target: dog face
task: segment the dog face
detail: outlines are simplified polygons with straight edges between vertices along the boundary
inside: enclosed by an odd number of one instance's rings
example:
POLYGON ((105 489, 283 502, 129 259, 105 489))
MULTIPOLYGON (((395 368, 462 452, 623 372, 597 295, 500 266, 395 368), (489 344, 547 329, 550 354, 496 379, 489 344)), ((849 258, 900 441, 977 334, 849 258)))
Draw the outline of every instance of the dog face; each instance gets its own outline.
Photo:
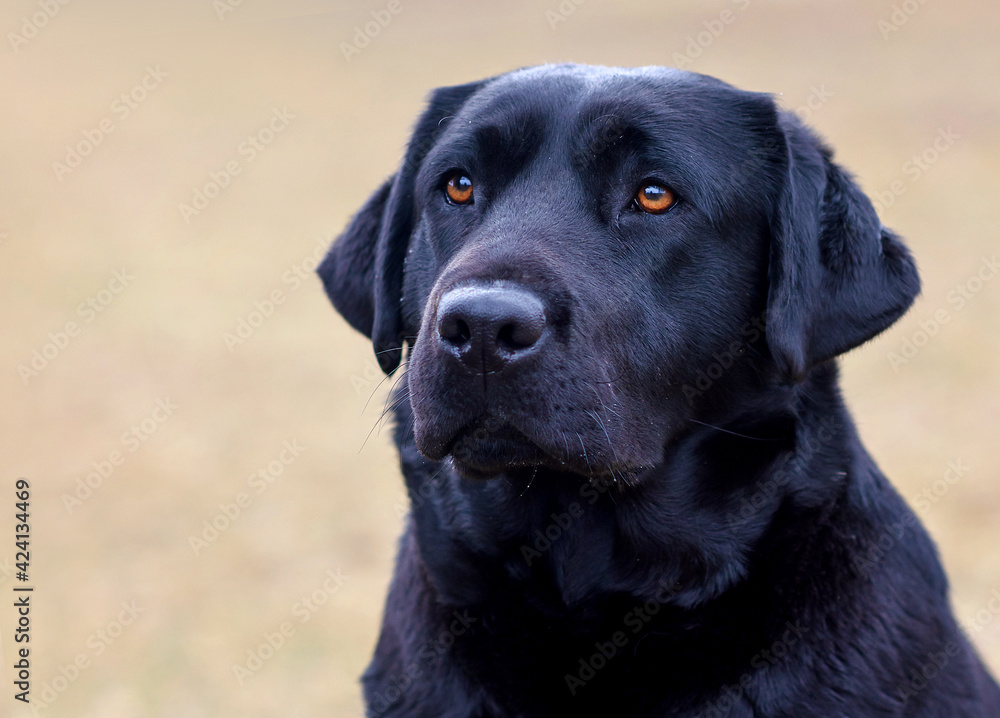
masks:
POLYGON ((476 478, 542 466, 575 474, 636 479, 661 461, 666 447, 693 422, 726 423, 782 396, 781 387, 800 381, 816 366, 880 333, 907 309, 919 289, 915 268, 905 248, 880 224, 870 203, 798 119, 778 110, 769 96, 745 92, 704 76, 660 68, 627 70, 576 66, 542 66, 435 92, 411 139, 402 167, 371 197, 318 268, 330 298, 352 325, 372 338, 381 366, 390 373, 399 363, 404 342, 411 344, 407 377, 417 448, 432 461, 451 457, 462 474, 476 478))

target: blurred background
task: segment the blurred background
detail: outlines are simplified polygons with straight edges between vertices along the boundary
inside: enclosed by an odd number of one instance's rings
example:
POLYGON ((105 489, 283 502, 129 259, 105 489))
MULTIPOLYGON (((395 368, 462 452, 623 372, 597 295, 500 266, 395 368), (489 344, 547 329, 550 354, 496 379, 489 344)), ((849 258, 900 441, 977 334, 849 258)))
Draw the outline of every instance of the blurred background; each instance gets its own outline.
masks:
POLYGON ((615 65, 672 65, 714 75, 746 89, 772 92, 824 135, 918 257, 924 294, 900 324, 843 360, 845 391, 869 450, 930 527, 951 577, 956 613, 995 671, 1000 671, 1000 591, 1000 280, 997 276, 1000 173, 1000 5, 962 0, 628 2, 601 0, 486 3, 302 0, 5 0, 0 9, 0 488, 0 630, 5 674, 0 704, 15 717, 29 713, 13 699, 15 550, 14 483, 21 476, 31 483, 31 695, 44 715, 74 717, 357 716, 361 711, 357 678, 371 655, 406 501, 387 431, 376 428, 386 393, 369 345, 332 311, 312 271, 329 241, 397 163, 427 91, 532 64, 568 61, 615 65))

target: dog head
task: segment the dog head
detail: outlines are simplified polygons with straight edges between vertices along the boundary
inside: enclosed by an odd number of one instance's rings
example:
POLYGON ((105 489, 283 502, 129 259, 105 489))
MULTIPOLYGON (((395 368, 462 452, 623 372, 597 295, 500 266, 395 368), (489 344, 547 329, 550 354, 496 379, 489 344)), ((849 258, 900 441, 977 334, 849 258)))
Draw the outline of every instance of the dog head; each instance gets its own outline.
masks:
POLYGON ((904 313, 920 289, 916 269, 905 247, 881 225, 871 204, 811 132, 767 95, 741 91, 713 78, 664 68, 618 69, 568 65, 531 68, 434 92, 416 126, 400 169, 376 191, 333 245, 318 270, 329 297, 353 327, 371 337, 382 369, 391 374, 409 343, 407 379, 417 448, 431 460, 452 457, 463 475, 480 476, 539 466, 589 476, 638 474, 662 461, 666 446, 693 422, 723 422, 735 412, 750 411, 761 397, 783 396, 819 365, 877 335, 904 313))

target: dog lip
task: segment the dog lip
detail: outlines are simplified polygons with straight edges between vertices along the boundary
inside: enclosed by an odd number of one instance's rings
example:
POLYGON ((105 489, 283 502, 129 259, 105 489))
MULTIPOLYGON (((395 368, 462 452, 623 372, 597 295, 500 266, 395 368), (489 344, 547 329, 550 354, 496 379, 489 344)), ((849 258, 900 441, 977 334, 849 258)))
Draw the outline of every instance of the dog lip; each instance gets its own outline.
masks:
POLYGON ((449 456, 448 459, 455 470, 461 477, 473 480, 489 480, 497 477, 503 471, 485 471, 474 468, 449 456))
POLYGON ((471 478, 489 478, 510 469, 530 467, 549 463, 553 460, 538 444, 508 422, 500 421, 494 426, 490 419, 481 419, 470 423, 456 433, 447 444, 444 453, 449 458, 460 473, 471 478))
POLYGON ((418 422, 415 432, 416 445, 421 454, 433 461, 441 461, 451 456, 457 444, 464 437, 476 429, 477 425, 482 422, 482 417, 477 417, 466 422, 457 428, 452 429, 446 434, 442 432, 431 432, 421 431, 418 422))
POLYGON ((480 415, 448 434, 447 438, 422 436, 419 431, 417 447, 424 456, 433 461, 450 461, 461 476, 474 479, 488 479, 513 470, 530 470, 542 467, 555 471, 581 475, 597 480, 606 479, 612 481, 620 480, 627 484, 636 482, 658 463, 652 460, 639 463, 606 462, 564 454, 535 440, 512 423, 491 415, 480 415))

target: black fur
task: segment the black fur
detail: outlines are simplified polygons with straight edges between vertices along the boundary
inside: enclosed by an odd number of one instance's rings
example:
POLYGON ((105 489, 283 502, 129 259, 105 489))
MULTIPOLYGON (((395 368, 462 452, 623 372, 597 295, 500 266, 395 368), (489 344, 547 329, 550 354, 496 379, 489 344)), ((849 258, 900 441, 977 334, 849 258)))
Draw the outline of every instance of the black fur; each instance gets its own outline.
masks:
POLYGON ((545 65, 434 93, 417 125, 401 168, 364 206, 318 269, 330 298, 353 326, 371 337, 384 370, 394 371, 408 342, 407 370, 397 390, 397 439, 412 508, 373 661, 363 679, 369 716, 512 718, 552 716, 912 717, 1000 716, 1000 691, 961 632, 949 608, 946 581, 930 538, 864 450, 838 391, 835 357, 875 336, 905 312, 920 289, 915 265, 901 242, 880 224, 871 204, 811 132, 766 95, 744 92, 712 78, 660 68, 625 69, 545 65), (459 356, 437 313, 444 294, 485 288, 531 294, 544 306, 544 334, 496 371, 459 356), (645 214, 632 200, 650 178, 672 189, 679 201, 664 214, 645 214), (467 205, 446 201, 444 186, 457 169, 473 180, 474 200, 467 205))

